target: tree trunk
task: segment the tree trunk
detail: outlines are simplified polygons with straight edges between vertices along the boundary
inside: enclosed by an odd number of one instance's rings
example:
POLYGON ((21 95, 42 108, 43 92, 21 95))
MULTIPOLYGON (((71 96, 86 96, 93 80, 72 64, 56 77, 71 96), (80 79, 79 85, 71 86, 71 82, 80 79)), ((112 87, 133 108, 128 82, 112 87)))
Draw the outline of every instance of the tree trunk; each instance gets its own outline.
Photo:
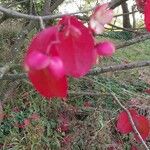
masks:
MULTIPOLYGON (((126 28, 132 28, 130 21, 130 19, 129 14, 125 14, 124 16, 123 14, 123 27, 126 28)), ((126 2, 123 2, 121 5, 123 13, 129 13, 128 6, 126 2)))

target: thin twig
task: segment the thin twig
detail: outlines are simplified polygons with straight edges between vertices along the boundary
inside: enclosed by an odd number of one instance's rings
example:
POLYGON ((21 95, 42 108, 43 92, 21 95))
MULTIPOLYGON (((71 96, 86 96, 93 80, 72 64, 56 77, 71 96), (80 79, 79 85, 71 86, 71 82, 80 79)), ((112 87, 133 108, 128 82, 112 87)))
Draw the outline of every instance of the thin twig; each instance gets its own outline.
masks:
POLYGON ((142 62, 137 62, 125 64, 116 65, 112 66, 104 67, 98 67, 90 71, 87 75, 96 75, 108 72, 113 72, 118 71, 127 70, 135 68, 143 67, 148 66, 150 66, 150 61, 140 61, 142 62))
POLYGON ((146 40, 150 39, 150 33, 146 34, 145 34, 132 39, 121 43, 117 45, 116 44, 116 49, 118 49, 132 45, 146 40))
POLYGON ((129 111, 125 106, 124 107, 114 93, 111 93, 111 94, 116 102, 120 105, 120 106, 127 114, 131 124, 134 131, 137 135, 141 142, 145 148, 147 150, 149 150, 148 146, 146 144, 143 139, 141 135, 137 129, 135 124, 129 111))
MULTIPOLYGON (((123 30, 131 32, 138 34, 143 34, 143 33, 135 30, 136 29, 131 29, 117 26, 112 24, 107 24, 110 26, 114 28, 123 30)), ((143 32, 145 33, 147 32, 143 32)))
POLYGON ((138 12, 139 11, 131 11, 133 12, 126 13, 115 15, 114 16, 114 17, 118 17, 130 14, 138 12))
POLYGON ((84 13, 86 13, 93 10, 95 7, 85 10, 79 11, 72 13, 59 14, 53 15, 40 16, 30 15, 22 13, 9 9, 5 8, 1 6, 0 7, 0 11, 7 15, 8 16, 10 16, 14 18, 23 18, 31 20, 39 20, 39 16, 40 17, 44 20, 48 20, 58 18, 60 18, 67 15, 74 15, 84 13))
MULTIPOLYGON (((60 18, 66 15, 74 15, 84 13, 86 13, 93 10, 94 9, 96 8, 94 7, 86 10, 82 10, 72 13, 59 14, 53 15, 40 16, 30 15, 22 13, 9 9, 5 8, 1 6, 0 7, 0 11, 2 12, 8 16, 16 18, 23 18, 31 20, 39 20, 39 16, 40 17, 44 20, 48 20, 58 18, 60 18)), ((128 1, 126 0, 113 0, 109 3, 109 7, 112 9, 113 9, 118 6, 124 1, 128 1)))
POLYGON ((0 78, 0 80, 13 80, 26 79, 27 78, 27 74, 25 73, 21 73, 17 74, 6 74, 2 76, 4 77, 0 78))
MULTIPOLYGON (((142 67, 150 66, 150 61, 140 61, 142 62, 137 62, 125 64, 111 66, 105 67, 98 67, 90 71, 87 75, 96 75, 104 73, 109 72, 119 71, 132 69, 142 67)), ((15 80, 27 78, 27 74, 25 73, 21 73, 19 74, 6 74, 1 78, 0 79, 1 80, 15 80)))

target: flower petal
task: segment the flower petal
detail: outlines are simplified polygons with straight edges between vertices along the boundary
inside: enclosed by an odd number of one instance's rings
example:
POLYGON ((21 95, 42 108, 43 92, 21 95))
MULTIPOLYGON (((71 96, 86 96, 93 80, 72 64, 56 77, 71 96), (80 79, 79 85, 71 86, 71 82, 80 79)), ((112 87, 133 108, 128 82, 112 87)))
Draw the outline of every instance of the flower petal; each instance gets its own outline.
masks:
POLYGON ((63 63, 59 57, 51 57, 51 59, 50 63, 49 68, 56 78, 61 78, 65 75, 65 71, 64 68, 63 63))
POLYGON ((104 31, 104 25, 111 22, 111 21, 113 17, 113 11, 109 9, 108 8, 108 3, 105 3, 105 4, 97 6, 92 15, 90 19, 89 25, 90 27, 95 33, 100 34, 104 31))
POLYGON ((99 23, 104 25, 110 22, 111 22, 111 21, 113 17, 113 10, 108 10, 108 4, 104 4, 100 6, 99 5, 96 11, 95 12, 95 21, 96 19, 99 23))
MULTIPOLYGON (((150 130, 150 126, 149 121, 145 116, 139 115, 140 116, 136 116, 134 119, 134 120, 136 127, 143 139, 144 140, 146 140, 148 138, 150 130)), ((139 143, 140 141, 137 135, 134 133, 135 137, 135 138, 139 143)))
POLYGON ((101 42, 96 45, 95 48, 98 54, 102 56, 112 56, 112 55, 115 51, 115 47, 113 43, 109 41, 103 41, 105 42, 101 42))
POLYGON ((30 68, 29 69, 28 75, 30 80, 39 93, 44 96, 48 98, 57 97, 66 97, 67 93, 67 80, 64 74, 64 70, 63 65, 61 61, 58 57, 57 49, 56 46, 59 42, 58 37, 57 39, 58 28, 57 26, 53 26, 43 30, 36 35, 31 42, 31 43, 28 49, 27 54, 25 58, 25 65, 30 68))
POLYGON ((150 31, 150 0, 147 0, 145 4, 144 11, 144 18, 145 24, 147 31, 150 31))
POLYGON ((28 54, 28 55, 25 59, 25 69, 28 70, 32 69, 31 70, 33 69, 34 70, 39 70, 45 68, 50 64, 50 60, 49 56, 45 55, 42 53, 38 51, 32 51, 32 52, 28 54))
MULTIPOLYGON (((132 131, 133 131, 132 127, 127 114, 124 110, 123 112, 120 113, 117 120, 117 130, 123 134, 127 134, 131 132, 132 131)), ((137 110, 132 109, 129 110, 133 119, 134 118, 139 114, 135 111, 137 110)))
POLYGON ((67 93, 67 80, 65 76, 62 77, 58 79, 51 70, 52 69, 47 68, 46 69, 34 71, 30 71, 28 74, 30 80, 38 92, 45 97, 49 98, 56 97, 66 97, 67 93))
POLYGON ((48 55, 53 44, 58 42, 56 36, 57 30, 57 26, 53 26, 48 28, 47 28, 43 30, 37 34, 35 35, 30 44, 28 48, 27 55, 30 53, 32 52, 30 51, 39 51, 46 55, 48 55))
POLYGON ((83 25, 84 24, 75 17, 70 16, 66 16, 62 18, 62 20, 58 24, 65 27, 59 32, 59 38, 61 42, 59 45, 58 50, 59 48, 58 53, 63 62, 66 74, 75 77, 80 77, 86 74, 92 66, 94 64, 96 57, 96 53, 94 49, 94 42, 93 37, 89 29, 83 25))
POLYGON ((97 34, 99 34, 103 33, 105 28, 104 29, 104 25, 99 23, 99 22, 92 18, 90 20, 90 27, 92 30, 93 31, 97 34))

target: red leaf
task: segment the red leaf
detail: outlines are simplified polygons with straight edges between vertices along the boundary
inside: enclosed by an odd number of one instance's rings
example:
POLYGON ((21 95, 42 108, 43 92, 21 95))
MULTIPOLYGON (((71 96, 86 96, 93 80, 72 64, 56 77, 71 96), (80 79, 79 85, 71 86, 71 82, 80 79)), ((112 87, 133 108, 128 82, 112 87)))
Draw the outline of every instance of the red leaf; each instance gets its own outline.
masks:
POLYGON ((150 94, 150 89, 147 89, 143 91, 146 92, 144 93, 150 94))
POLYGON ((131 150, 138 150, 136 146, 132 145, 131 148, 131 150))
MULTIPOLYGON (((144 116, 138 115, 138 113, 133 109, 128 110, 130 111, 131 115, 137 129, 141 135, 144 141, 145 140, 146 140, 149 135, 150 128, 149 124, 149 120, 144 116)), ((118 117, 117 123, 117 127, 118 131, 119 131, 124 134, 126 133, 127 134, 133 131, 133 133, 134 131, 128 117, 127 113, 124 111, 120 113, 118 117)), ((137 141, 139 141, 138 136, 134 133, 135 137, 137 141)))
POLYGON ((40 116, 36 113, 34 113, 28 118, 31 120, 36 121, 40 120, 40 116))
POLYGON ((108 150, 114 150, 116 149, 112 146, 111 146, 106 149, 108 150))
POLYGON ((23 123, 19 124, 18 122, 14 124, 16 125, 15 126, 19 127, 17 128, 22 128, 22 129, 29 125, 30 123, 30 119, 26 118, 27 119, 24 119, 23 123))
POLYGON ((24 125, 24 127, 28 126, 30 123, 30 119, 24 119, 24 123, 23 121, 24 125))
MULTIPOLYGON (((120 113, 117 120, 117 130, 122 133, 125 134, 127 134, 131 132, 132 131, 132 127, 127 114, 124 110, 123 112, 120 113)), ((129 110, 133 119, 138 115, 137 111, 133 109, 131 109, 129 110)))
POLYGON ((70 143, 72 141, 73 137, 70 135, 68 135, 64 137, 61 142, 63 144, 61 145, 66 145, 70 143))
POLYGON ((62 113, 59 118, 59 124, 57 130, 60 132, 65 132, 69 130, 69 120, 67 116, 62 113))
POLYGON ((85 106, 83 107, 92 107, 92 102, 88 101, 85 101, 83 105, 85 106))
POLYGON ((65 16, 60 20, 59 24, 62 29, 60 29, 59 36, 60 41, 61 41, 58 47, 58 52, 63 62, 65 70, 67 75, 70 75, 74 77, 80 77, 86 74, 95 62, 96 60, 96 53, 94 49, 94 42, 93 37, 89 29, 83 25, 84 24, 75 17, 69 16, 65 16))
MULTIPOLYGON (((149 121, 145 116, 139 115, 140 116, 136 116, 134 119, 134 120, 136 127, 143 139, 144 140, 146 140, 149 135, 150 129, 149 121)), ((140 141, 137 135, 135 133, 135 139, 140 142, 140 141)))

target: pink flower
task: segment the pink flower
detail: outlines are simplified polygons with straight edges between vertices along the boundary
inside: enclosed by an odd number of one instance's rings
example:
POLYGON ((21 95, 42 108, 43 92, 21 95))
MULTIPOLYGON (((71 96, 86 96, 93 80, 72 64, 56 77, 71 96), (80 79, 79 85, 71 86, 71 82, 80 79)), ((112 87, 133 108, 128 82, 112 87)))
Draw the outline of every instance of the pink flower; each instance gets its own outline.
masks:
POLYGON ((90 19, 89 25, 92 30, 97 34, 101 34, 104 30, 104 28, 105 24, 106 24, 110 23, 113 17, 113 11, 108 8, 108 3, 105 4, 97 6, 95 10, 90 19))
MULTIPOLYGON (((66 76, 70 76, 79 78, 85 75, 92 67, 96 62, 97 53, 101 55, 106 56, 110 55, 114 52, 114 48, 112 43, 108 42, 102 43, 94 48, 94 41, 93 36, 90 29, 84 26, 82 22, 75 17, 71 16, 64 16, 59 22, 56 26, 50 27, 38 33, 32 40, 27 52, 26 56, 24 60, 24 66, 28 73, 28 76, 33 85, 40 94, 47 98, 51 98, 56 97, 66 98, 67 94, 68 85, 67 84, 67 80, 66 76)), ((105 16, 102 12, 106 9, 106 4, 97 8, 95 14, 96 18, 99 18, 99 15, 105 16)), ((101 22, 105 23, 109 21, 110 17, 106 16, 109 17, 105 19, 100 18, 101 22)))
POLYGON ((59 48, 58 53, 62 60, 64 65, 64 68, 66 72, 66 74, 75 77, 80 77, 86 74, 96 61, 96 52, 93 50, 94 46, 94 42, 93 37, 89 29, 83 25, 83 23, 75 17, 71 16, 65 16, 60 20, 59 25, 61 28, 61 29, 58 35, 61 42, 58 45, 59 48))
POLYGON ((28 72, 28 76, 30 80, 38 92, 42 95, 48 98, 55 97, 66 97, 67 93, 67 80, 65 76, 64 68, 63 63, 57 53, 56 43, 58 43, 58 41, 56 37, 57 29, 55 25, 54 27, 50 27, 46 29, 45 29, 36 35, 31 42, 30 46, 29 46, 27 54, 25 58, 24 65, 28 72))
POLYGON ((99 43, 95 46, 96 52, 97 50, 98 55, 105 56, 112 56, 112 55, 115 51, 115 46, 112 42, 108 41, 104 41, 99 43))

